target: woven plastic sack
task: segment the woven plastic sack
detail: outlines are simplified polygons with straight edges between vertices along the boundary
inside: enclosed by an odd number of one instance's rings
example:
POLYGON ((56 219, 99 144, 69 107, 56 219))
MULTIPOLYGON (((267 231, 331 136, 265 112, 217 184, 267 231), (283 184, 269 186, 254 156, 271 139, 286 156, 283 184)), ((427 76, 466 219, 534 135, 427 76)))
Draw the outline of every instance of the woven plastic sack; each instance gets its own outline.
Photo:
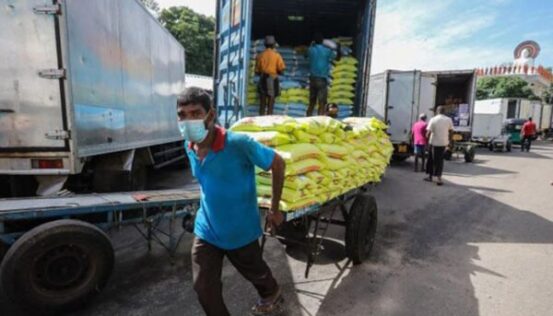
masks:
POLYGON ((357 72, 357 68, 355 65, 347 63, 339 63, 341 64, 337 64, 333 69, 333 72, 347 71, 350 72, 357 72))
POLYGON ((317 144, 317 147, 329 157, 334 158, 340 159, 349 154, 348 148, 345 147, 341 145, 333 144, 317 144))
POLYGON ((355 98, 355 94, 351 91, 343 90, 334 90, 329 93, 329 97, 332 98, 342 98, 351 99, 355 98))
POLYGON ((324 166, 323 162, 319 160, 315 159, 306 159, 286 165, 286 175, 289 176, 305 174, 310 172, 315 171, 321 170, 324 166))
POLYGON ((281 133, 281 132, 270 131, 268 132, 236 132, 241 134, 245 134, 251 137, 257 141, 268 146, 272 147, 289 144, 295 142, 294 137, 290 134, 281 133))
POLYGON ((353 57, 344 57, 340 59, 341 60, 337 62, 336 65, 341 65, 345 64, 352 65, 357 65, 358 63, 357 59, 353 57))
POLYGON ((286 162, 287 164, 307 159, 314 158, 316 159, 321 157, 323 154, 320 149, 316 146, 312 144, 307 144, 289 144, 276 147, 275 149, 286 162))
MULTIPOLYGON (((311 197, 307 194, 306 194, 301 190, 296 190, 284 187, 282 191, 281 199, 287 202, 295 202, 304 200, 311 197)), ((257 185, 257 192, 258 196, 268 197, 272 197, 272 186, 262 185, 257 185)))
MULTIPOLYGON (((347 84, 336 84, 331 86, 329 94, 330 93, 331 93, 339 91, 347 91, 351 92, 355 91, 355 87, 351 85, 347 84)), ((340 80, 339 78, 338 80, 340 80)))
POLYGON ((333 171, 337 171, 337 170, 346 168, 349 166, 350 162, 346 160, 336 159, 329 157, 325 160, 324 165, 324 167, 329 170, 333 171))
POLYGON ((272 115, 274 116, 267 116, 247 117, 240 120, 233 125, 229 130, 236 131, 248 131, 252 132, 267 131, 277 131, 287 133, 292 132, 295 128, 296 124, 295 119, 285 116, 272 115))
POLYGON ((354 103, 353 99, 350 99, 337 97, 335 98, 329 98, 329 102, 332 103, 337 103, 347 105, 353 105, 354 103))
POLYGON ((318 143, 320 142, 319 138, 316 135, 310 134, 306 132, 299 129, 292 131, 293 136, 297 139, 298 142, 305 143, 309 143, 313 144, 318 143))
POLYGON ((356 79, 352 78, 340 78, 332 81, 332 85, 355 85, 356 83, 356 79))
MULTIPOLYGON (((317 203, 317 201, 313 198, 315 197, 309 197, 304 200, 291 203, 287 202, 283 200, 280 201, 279 206, 280 210, 284 212, 288 212, 298 210, 312 205, 317 203)), ((266 208, 270 208, 271 206, 271 200, 270 198, 262 197, 258 197, 258 205, 261 207, 266 208)))
POLYGON ((357 73, 353 72, 345 71, 338 71, 340 72, 332 73, 332 77, 336 79, 343 78, 353 78, 353 79, 357 78, 357 73))

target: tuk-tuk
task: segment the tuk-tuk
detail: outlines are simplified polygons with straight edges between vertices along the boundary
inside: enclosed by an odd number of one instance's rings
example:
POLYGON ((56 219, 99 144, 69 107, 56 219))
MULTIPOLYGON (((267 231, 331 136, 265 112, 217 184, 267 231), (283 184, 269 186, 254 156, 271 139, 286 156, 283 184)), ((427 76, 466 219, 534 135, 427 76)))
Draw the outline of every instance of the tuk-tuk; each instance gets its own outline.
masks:
POLYGON ((505 121, 503 129, 504 129, 504 134, 506 134, 510 135, 510 137, 511 143, 515 144, 520 145, 522 140, 521 135, 522 126, 523 126, 526 121, 526 119, 509 119, 505 121))

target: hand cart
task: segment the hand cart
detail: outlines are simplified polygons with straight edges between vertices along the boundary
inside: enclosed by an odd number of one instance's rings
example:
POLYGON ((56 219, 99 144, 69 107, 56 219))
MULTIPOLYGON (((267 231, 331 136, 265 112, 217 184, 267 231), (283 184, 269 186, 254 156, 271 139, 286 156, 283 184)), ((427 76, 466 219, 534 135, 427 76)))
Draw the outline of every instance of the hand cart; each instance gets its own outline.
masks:
POLYGON ((345 228, 345 242, 346 254, 354 264, 360 264, 367 258, 372 249, 375 237, 377 225, 377 204, 375 198, 367 192, 373 184, 367 184, 347 192, 322 204, 316 204, 308 207, 285 213, 285 220, 283 224, 274 235, 265 233, 262 239, 262 247, 264 247, 266 238, 273 237, 287 245, 298 245, 303 248, 307 256, 307 262, 304 277, 308 278, 311 267, 315 264, 323 248, 322 243, 330 225, 337 225, 345 228))
POLYGON ((15 303, 20 306, 50 312, 61 312, 85 303, 92 296, 102 291, 110 276, 114 265, 114 251, 106 231, 126 225, 133 225, 146 240, 150 250, 153 241, 162 246, 169 252, 171 261, 184 233, 176 234, 174 225, 179 218, 183 218, 183 226, 188 223, 198 207, 200 196, 199 188, 195 185, 179 190, 80 195, 66 197, 13 199, 0 200, 0 281, 5 294, 15 303))

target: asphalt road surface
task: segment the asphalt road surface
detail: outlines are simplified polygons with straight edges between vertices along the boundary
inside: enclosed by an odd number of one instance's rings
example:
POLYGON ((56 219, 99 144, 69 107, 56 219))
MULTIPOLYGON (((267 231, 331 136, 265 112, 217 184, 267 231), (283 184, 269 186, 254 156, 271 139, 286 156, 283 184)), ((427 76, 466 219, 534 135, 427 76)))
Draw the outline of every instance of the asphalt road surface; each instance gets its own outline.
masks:
MULTIPOLYGON (((445 186, 441 187, 422 181, 423 175, 412 171, 412 161, 391 166, 381 184, 372 191, 379 205, 379 222, 375 247, 368 262, 354 267, 345 257, 342 243, 344 230, 334 228, 329 234, 320 262, 314 266, 308 279, 304 278, 305 256, 295 248, 287 249, 276 241, 270 239, 264 256, 283 287, 289 315, 553 315, 553 187, 553 143, 536 143, 531 153, 521 153, 516 147, 512 153, 492 153, 486 150, 478 151, 475 163, 467 164, 460 159, 445 163, 445 186)), ((190 252, 191 236, 185 236, 173 266, 164 250, 157 246, 149 254, 146 245, 134 229, 126 228, 112 234, 115 242, 117 262, 113 277, 104 292, 75 315, 203 315, 191 285, 190 252)), ((227 263, 223 272, 224 296, 232 315, 245 315, 256 299, 256 291, 227 263)), ((158 175, 160 188, 181 182, 180 170, 158 175)), ((2 300, 0 314, 7 315, 15 312, 2 300)))

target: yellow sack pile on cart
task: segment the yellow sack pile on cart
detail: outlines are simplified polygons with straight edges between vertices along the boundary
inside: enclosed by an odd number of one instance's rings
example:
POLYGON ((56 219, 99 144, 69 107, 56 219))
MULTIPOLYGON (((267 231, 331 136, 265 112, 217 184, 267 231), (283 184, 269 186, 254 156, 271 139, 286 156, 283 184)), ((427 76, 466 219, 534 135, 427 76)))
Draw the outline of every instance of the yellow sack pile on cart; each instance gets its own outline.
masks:
MULTIPOLYGON (((315 204, 322 203, 364 184, 379 182, 391 158, 393 148, 385 131, 388 126, 374 118, 348 118, 342 122, 328 117, 312 117, 295 119, 285 116, 264 116, 262 117, 248 117, 241 120, 231 127, 232 131, 244 133, 276 150, 286 162, 286 175, 280 208, 284 211, 291 211, 315 204)), ((269 208, 272 192, 271 174, 257 168, 257 192, 260 205, 269 208)))

